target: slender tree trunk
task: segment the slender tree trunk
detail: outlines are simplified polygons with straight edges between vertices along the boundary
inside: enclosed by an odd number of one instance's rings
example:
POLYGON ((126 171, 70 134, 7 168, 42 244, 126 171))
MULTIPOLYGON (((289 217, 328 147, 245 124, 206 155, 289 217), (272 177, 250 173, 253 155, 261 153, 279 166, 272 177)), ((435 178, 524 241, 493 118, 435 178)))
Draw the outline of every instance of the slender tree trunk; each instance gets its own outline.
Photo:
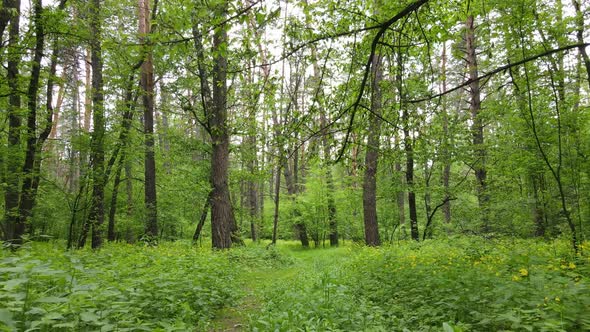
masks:
POLYGON ((206 200, 201 213, 200 218, 194 233, 193 236, 193 243, 196 243, 199 239, 206 220, 209 209, 211 204, 210 195, 209 195, 206 200))
MULTIPOLYGON (((449 190, 451 164, 450 145, 449 138, 450 134, 449 129, 449 122, 446 99, 444 99, 442 103, 443 129, 443 176, 443 188, 444 186, 445 197, 450 197, 450 188, 449 190)), ((442 62, 442 67, 441 69, 443 77, 442 82, 442 92, 447 93, 447 79, 446 75, 447 71, 447 52, 446 41, 443 45, 442 62)), ((445 223, 449 224, 451 221, 451 202, 447 201, 442 207, 445 219, 445 223)))
POLYGON ((15 234, 15 228, 17 227, 18 217, 19 190, 20 178, 21 144, 20 129, 22 122, 20 114, 21 100, 18 80, 19 76, 19 71, 20 55, 18 49, 20 30, 20 0, 13 0, 8 3, 7 9, 13 11, 10 21, 8 45, 7 80, 10 91, 8 113, 8 143, 6 163, 6 185, 4 191, 4 201, 5 240, 17 242, 21 241, 15 234))
POLYGON ((487 190, 486 149, 484 145, 484 124, 481 115, 481 105, 480 86, 478 78, 478 68, 475 38, 475 33, 474 18, 471 14, 467 19, 466 24, 466 34, 465 38, 466 46, 466 56, 468 75, 470 80, 469 89, 470 96, 469 101, 469 106, 472 122, 471 127, 473 150, 475 161, 473 165, 476 179, 476 188, 478 201, 481 214, 481 219, 482 229, 484 233, 490 231, 488 207, 489 200, 489 196, 487 190))
MULTIPOLYGON (((396 198, 398 210, 398 221, 403 233, 404 238, 406 236, 405 219, 405 192, 401 189, 396 192, 396 198)), ((405 175, 403 177, 401 164, 397 160, 394 165, 395 170, 396 174, 399 174, 399 181, 402 186, 405 182, 405 175)))
POLYGON ((412 239, 419 242, 419 236, 417 215, 416 198, 414 190, 414 161, 413 140, 410 134, 409 127, 409 114, 406 108, 402 112, 402 120, 404 124, 404 149, 406 156, 406 182, 408 189, 408 204, 410 221, 411 235, 412 239))
POLYGON ((382 57, 376 53, 373 57, 371 72, 372 76, 371 86, 372 90, 371 101, 371 113, 369 116, 369 123, 367 143, 367 149, 365 157, 365 170, 363 186, 363 202, 365 237, 366 244, 370 246, 378 246, 381 244, 379 234, 376 200, 376 192, 377 188, 376 177, 378 162, 380 138, 380 129, 381 123, 378 117, 381 113, 382 103, 381 87, 380 86, 383 77, 382 68, 382 57))
POLYGON ((544 203, 539 196, 539 192, 542 188, 540 176, 534 173, 530 175, 530 180, 532 185, 533 197, 533 204, 532 208, 533 220, 535 224, 535 237, 541 237, 545 236, 546 227, 545 222, 544 203))
POLYGON ((85 91, 84 110, 83 127, 85 132, 88 133, 90 130, 90 125, 92 118, 92 68, 91 49, 86 49, 85 61, 85 91))
POLYGON ((312 52, 314 76, 314 88, 316 89, 314 99, 314 103, 320 110, 320 123, 322 139, 321 139, 323 151, 323 167, 325 168, 326 192, 328 215, 329 237, 331 246, 338 246, 339 242, 338 233, 338 225, 336 217, 336 206, 334 196, 334 192, 335 190, 333 180, 332 169, 330 165, 330 142, 331 136, 328 130, 328 119, 327 110, 322 103, 323 94, 322 87, 322 79, 323 77, 317 62, 317 54, 315 46, 312 46, 312 52))
POLYGON ((159 137, 163 151, 163 157, 164 161, 163 166, 166 174, 171 174, 172 169, 172 165, 170 161, 171 157, 170 152, 170 141, 169 132, 170 130, 168 105, 169 92, 165 89, 164 84, 162 79, 160 82, 161 105, 160 109, 161 119, 161 127, 158 131, 159 137))
MULTIPOLYGON (((46 110, 45 125, 40 131, 39 136, 36 136, 37 128, 36 120, 37 114, 37 103, 39 86, 41 63, 43 56, 45 35, 42 19, 43 10, 41 1, 39 0, 34 3, 34 17, 36 41, 34 60, 28 92, 28 109, 29 107, 28 128, 27 149, 23 174, 31 173, 24 179, 21 194, 21 199, 19 209, 19 217, 26 228, 29 224, 29 219, 36 202, 36 198, 41 176, 41 154, 43 150, 43 146, 50 134, 52 128, 53 106, 53 92, 57 63, 58 54, 61 50, 59 44, 58 35, 54 36, 53 41, 53 49, 51 53, 49 75, 47 82, 46 110)), ((61 0, 58 7, 62 11, 65 7, 65 0, 61 0)))
MULTIPOLYGON (((428 166, 427 160, 423 165, 424 167, 424 179, 425 177, 424 186, 424 203, 426 217, 431 215, 432 208, 431 201, 431 194, 430 181, 432 173, 432 168, 428 166)), ((425 233, 428 230, 424 229, 425 233)))
MULTIPOLYGON (((118 140, 118 150, 120 151, 118 161, 116 167, 108 218, 108 230, 107 237, 108 241, 116 241, 115 221, 117 206, 117 202, 123 169, 124 169, 127 162, 127 146, 132 123, 136 99, 133 98, 133 85, 135 78, 135 73, 136 68, 133 68, 133 73, 129 76, 125 92, 124 103, 125 111, 123 115, 121 130, 118 140)), ((113 155, 108 163, 114 162, 117 156, 113 155)), ((111 165, 106 168, 112 167, 111 165)))
POLYGON ((152 239, 158 235, 157 211, 156 174, 154 138, 154 78, 152 52, 152 47, 146 39, 151 32, 149 0, 139 0, 139 28, 140 42, 143 46, 144 58, 141 67, 141 78, 142 98, 144 110, 143 114, 145 154, 144 157, 144 175, 145 179, 144 196, 146 215, 145 234, 152 239))
POLYGON ((102 245, 104 216, 104 188, 105 184, 104 171, 104 140, 105 130, 104 107, 103 80, 102 70, 103 66, 101 40, 100 0, 92 0, 90 4, 90 39, 92 74, 92 79, 93 131, 91 137, 91 146, 92 180, 93 184, 90 211, 88 218, 88 223, 91 227, 92 233, 92 248, 98 248, 102 245))
POLYGON ((275 190, 274 207, 273 227, 272 240, 272 244, 276 246, 277 237, 277 233, 279 216, 280 188, 280 165, 277 165, 277 169, 276 172, 277 176, 275 180, 275 187, 274 192, 275 190))

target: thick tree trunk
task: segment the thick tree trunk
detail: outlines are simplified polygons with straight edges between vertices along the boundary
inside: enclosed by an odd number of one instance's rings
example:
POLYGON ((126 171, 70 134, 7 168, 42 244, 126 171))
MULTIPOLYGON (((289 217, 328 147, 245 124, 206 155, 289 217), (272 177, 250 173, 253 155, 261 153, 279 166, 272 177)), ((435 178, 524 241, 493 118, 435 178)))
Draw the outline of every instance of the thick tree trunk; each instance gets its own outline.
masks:
POLYGON ((158 235, 157 212, 156 173, 154 142, 154 78, 152 54, 152 47, 147 40, 147 37, 151 32, 149 0, 139 0, 139 29, 140 41, 143 45, 144 58, 141 67, 141 83, 143 107, 144 137, 145 150, 144 159, 144 176, 145 180, 144 195, 144 199, 146 214, 145 233, 149 238, 154 238, 158 235))
POLYGON ((88 219, 88 223, 91 227, 92 233, 92 240, 91 244, 92 248, 97 248, 102 245, 104 216, 104 188, 105 184, 104 171, 104 138, 105 130, 104 107, 103 80, 102 70, 103 66, 101 42, 100 0, 92 0, 90 4, 90 32, 91 38, 90 42, 92 71, 92 89, 93 131, 91 137, 91 147, 92 179, 93 183, 91 204, 88 219))
MULTIPOLYGON (((226 80, 227 68, 227 54, 221 49, 226 47, 228 42, 227 27, 225 23, 215 29, 213 41, 213 49, 216 54, 213 72, 212 108, 209 117, 209 129, 210 127, 213 148, 211 162, 211 183, 212 189, 211 206, 212 239, 214 248, 221 249, 229 248, 231 244, 232 230, 236 225, 230 198, 228 179, 229 159, 229 148, 230 140, 227 119, 227 84, 226 80)), ((219 18, 225 17, 227 13, 227 2, 224 1, 216 11, 219 18)))
POLYGON ((367 149, 365 157, 365 170, 363 186, 363 204, 365 236, 366 244, 370 246, 378 246, 381 244, 379 235, 376 200, 376 176, 378 164, 378 160, 380 139, 380 128, 381 124, 378 115, 380 115, 382 106, 382 98, 380 85, 383 75, 381 66, 382 58, 380 55, 374 54, 371 71, 372 77, 371 113, 369 116, 369 123, 367 143, 367 149))
POLYGON ((473 155, 475 160, 473 165, 476 179, 476 189, 479 206, 481 213, 481 224, 483 232, 489 232, 490 229, 488 208, 489 196, 487 189, 486 150, 484 143, 484 124, 481 115, 481 105, 480 86, 478 78, 478 68, 475 38, 475 33, 474 18, 471 14, 467 19, 466 24, 466 34, 465 38, 466 46, 466 56, 468 75, 470 81, 469 88, 470 97, 469 100, 469 106, 472 122, 471 131, 472 135, 473 155))

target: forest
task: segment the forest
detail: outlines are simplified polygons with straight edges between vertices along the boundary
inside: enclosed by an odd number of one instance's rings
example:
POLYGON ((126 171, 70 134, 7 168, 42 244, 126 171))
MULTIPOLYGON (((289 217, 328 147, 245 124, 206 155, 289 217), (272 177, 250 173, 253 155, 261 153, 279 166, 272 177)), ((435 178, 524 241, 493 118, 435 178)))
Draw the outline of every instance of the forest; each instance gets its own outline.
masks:
POLYGON ((0 331, 590 331, 590 55, 590 2, 585 0, 297 0, 118 0, 3 0, 0 6, 0 111, 0 331))

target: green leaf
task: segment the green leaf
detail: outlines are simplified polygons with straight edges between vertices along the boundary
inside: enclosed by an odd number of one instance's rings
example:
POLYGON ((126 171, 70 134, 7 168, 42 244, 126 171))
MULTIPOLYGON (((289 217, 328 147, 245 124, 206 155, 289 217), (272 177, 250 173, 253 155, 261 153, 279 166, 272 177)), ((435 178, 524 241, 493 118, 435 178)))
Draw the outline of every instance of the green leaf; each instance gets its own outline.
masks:
POLYGON ((83 321, 88 323, 89 322, 95 323, 99 322, 100 317, 93 312, 85 311, 87 312, 84 312, 80 313, 80 319, 83 321))
POLYGON ((11 328, 16 328, 15 323, 13 319, 13 315, 12 312, 7 309, 0 309, 0 322, 11 328))
POLYGON ((46 314, 43 318, 47 320, 59 320, 64 319, 64 316, 62 314, 55 312, 51 312, 47 314, 46 314))
POLYGON ((42 303, 63 303, 68 302, 68 300, 67 298, 51 296, 47 296, 49 297, 45 297, 37 299, 35 302, 42 303))

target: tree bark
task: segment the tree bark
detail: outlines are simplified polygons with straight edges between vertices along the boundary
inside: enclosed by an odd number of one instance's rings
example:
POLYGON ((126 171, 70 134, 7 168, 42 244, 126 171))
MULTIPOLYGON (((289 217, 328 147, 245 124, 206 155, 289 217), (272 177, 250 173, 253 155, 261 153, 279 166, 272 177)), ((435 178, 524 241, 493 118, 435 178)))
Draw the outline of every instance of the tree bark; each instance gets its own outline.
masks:
POLYGON ((18 50, 20 31, 20 0, 10 0, 5 2, 6 9, 16 12, 10 19, 8 46, 7 79, 10 92, 8 110, 8 142, 6 164, 6 185, 4 193, 4 210, 5 232, 4 236, 7 241, 19 242, 21 240, 15 234, 15 228, 17 227, 18 217, 19 190, 20 178, 21 144, 20 129, 22 122, 20 114, 21 100, 18 81, 20 57, 18 50))
MULTIPOLYGON (((199 122, 207 131, 211 137, 212 148, 210 182, 212 190, 210 199, 211 207, 212 245, 214 249, 226 249, 231 247, 232 240, 241 241, 238 235, 233 209, 231 203, 228 180, 230 132, 227 121, 227 45, 228 41, 227 30, 227 21, 215 26, 213 39, 214 67, 212 73, 212 79, 213 89, 209 88, 208 75, 205 65, 205 57, 202 42, 202 33, 199 26, 198 17, 193 16, 193 25, 192 29, 198 66, 198 73, 201 89, 201 100, 205 115, 204 121, 195 116, 195 120, 199 122)), ((227 15, 228 1, 222 1, 214 10, 217 17, 223 20, 227 15)))
POLYGON ((365 241, 368 246, 378 246, 381 244, 379 235, 376 200, 376 176, 378 164, 380 137, 380 128, 381 124, 378 115, 381 115, 382 101, 382 97, 380 84, 383 78, 382 67, 382 58, 380 54, 375 54, 372 63, 371 71, 372 77, 371 86, 372 90, 371 101, 371 113, 369 116, 369 123, 367 143, 367 149, 365 157, 365 170, 363 186, 363 211, 365 234, 365 241))
POLYGON ((22 237, 30 223, 30 219, 35 200, 39 178, 39 175, 35 174, 36 170, 40 171, 40 165, 34 165, 40 163, 40 159, 37 161, 37 153, 40 152, 40 147, 36 133, 37 129, 37 104, 40 80, 41 68, 41 62, 43 57, 45 37, 44 28, 41 18, 43 10, 41 0, 35 0, 33 4, 33 21, 35 32, 35 45, 33 59, 31 66, 31 73, 27 95, 27 106, 28 110, 26 132, 26 138, 25 159, 21 174, 23 179, 21 188, 17 222, 15 229, 14 238, 18 239, 22 237))
POLYGON ((92 0, 89 7, 90 15, 90 41, 92 73, 92 109, 93 131, 91 137, 91 147, 92 181, 93 183, 90 210, 88 217, 88 223, 91 227, 92 232, 91 241, 91 246, 93 249, 98 248, 102 245, 103 237, 104 211, 104 188, 105 184, 104 171, 104 146, 105 124, 104 114, 103 69, 101 38, 100 0, 92 0))
POLYGON ((273 230, 272 237, 272 245, 276 245, 277 238, 277 234, 279 215, 280 192, 280 178, 281 180, 280 173, 280 165, 277 165, 276 175, 277 173, 277 175, 275 179, 275 187, 274 192, 275 190, 274 205, 273 230))
POLYGON ((150 238, 155 238, 158 234, 157 211, 156 172, 154 142, 154 74, 152 48, 147 38, 151 32, 149 0, 139 0, 139 38, 142 45, 144 58, 141 67, 141 78, 140 83, 142 91, 144 132, 144 142, 145 146, 144 157, 144 177, 145 181, 144 192, 144 199, 146 215, 145 234, 150 238))
POLYGON ((404 149, 406 156, 406 182, 408 189, 408 204, 410 221, 411 235, 412 239, 419 242, 419 236, 417 215, 416 198, 413 185, 414 185, 414 161, 413 140, 410 134, 409 127, 409 115, 408 111, 405 107, 402 113, 402 120, 404 124, 404 149))
MULTIPOLYGON (((399 189, 396 194, 396 198, 398 210, 398 222, 402 230, 404 238, 406 236, 405 219, 405 194, 403 190, 399 189)), ((405 183, 405 177, 403 176, 401 164, 397 160, 394 165, 395 170, 398 175, 399 173, 400 185, 402 185, 405 183)))
MULTIPOLYGON (((133 68, 133 72, 128 79, 125 91, 124 103, 123 104, 125 108, 122 121, 121 130, 118 140, 119 157, 116 167, 108 218, 107 237, 108 241, 116 241, 116 236, 115 228, 116 222, 115 220, 117 207, 117 202, 121 180, 121 176, 127 162, 127 146, 132 123, 136 99, 133 98, 133 85, 135 77, 134 73, 137 68, 133 68)), ((118 158, 114 154, 112 158, 118 158)))
MULTIPOLYGON (((451 157, 450 153, 449 130, 449 120, 446 99, 442 101, 443 131, 443 186, 446 197, 450 196, 450 191, 449 187, 450 183, 451 157)), ((442 81, 442 93, 447 93, 447 52, 446 41, 443 45, 442 62, 442 67, 441 69, 443 78, 442 81)), ((448 199, 442 207, 444 213, 445 223, 450 224, 451 220, 451 203, 448 199)))
MULTIPOLYGON (((227 70, 227 49, 228 38, 226 22, 214 30, 213 47, 215 55, 214 66, 212 75, 213 83, 211 112, 208 117, 211 134, 213 148, 211 162, 211 183, 212 187, 211 204, 211 215, 213 247, 219 249, 229 248, 231 244, 232 231, 236 224, 230 198, 228 179, 229 159, 229 147, 230 141, 227 117, 227 84, 226 80, 227 70)), ((227 14, 227 2, 223 1, 216 10, 217 17, 224 18, 227 14)))
POLYGON ((209 194, 202 209, 199 221, 193 235, 193 243, 196 243, 199 239, 207 217, 209 209, 211 204, 210 196, 209 194))
POLYGON ((473 165, 476 179, 476 190, 481 216, 481 221, 482 231, 485 233, 490 231, 488 206, 489 200, 489 195, 487 191, 486 149, 484 145, 484 124, 481 115, 481 105, 480 86, 478 78, 478 68, 475 38, 475 33, 474 18, 471 14, 466 21, 466 31, 465 35, 466 49, 466 57, 468 76, 471 82, 469 85, 469 108, 472 121, 471 132, 472 136, 473 154, 475 161, 473 165))

